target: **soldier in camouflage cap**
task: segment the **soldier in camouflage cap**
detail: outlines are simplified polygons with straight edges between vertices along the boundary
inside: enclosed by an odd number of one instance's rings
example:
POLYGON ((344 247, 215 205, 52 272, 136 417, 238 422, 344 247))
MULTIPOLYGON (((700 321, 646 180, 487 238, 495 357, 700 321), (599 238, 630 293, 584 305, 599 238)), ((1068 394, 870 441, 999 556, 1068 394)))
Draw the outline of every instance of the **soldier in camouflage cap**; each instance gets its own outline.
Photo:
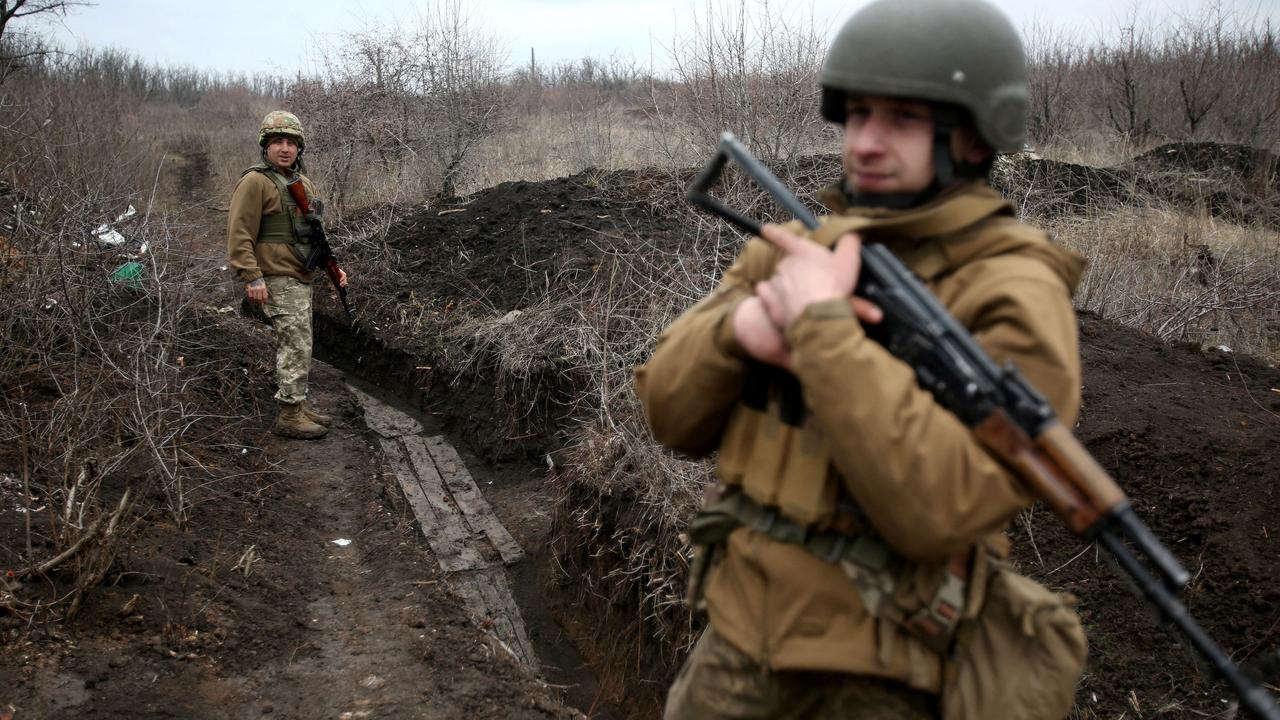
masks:
MULTIPOLYGON (((716 452, 718 488, 688 532, 706 574, 690 578, 696 604, 710 621, 668 694, 666 720, 798 718, 920 719, 964 717, 941 703, 956 623, 974 587, 984 587, 985 556, 1006 556, 1009 546, 1001 531, 1033 498, 917 381, 911 369, 866 335, 865 327, 881 321, 880 309, 853 294, 859 272, 860 242, 882 242, 922 279, 997 363, 1014 362, 1070 427, 1079 407, 1080 370, 1071 295, 1082 271, 1082 261, 1015 218, 1015 210, 986 181, 995 152, 1020 149, 1028 94, 1018 34, 1000 12, 982 0, 876 0, 852 16, 832 43, 821 72, 822 115, 842 126, 844 177, 819 196, 831 212, 808 238, 800 224, 766 225, 761 236, 749 240, 714 292, 680 316, 660 337, 650 360, 636 371, 636 389, 656 440, 695 457, 716 452)), ((1044 718, 1066 709, 1045 700, 1044 718)), ((1073 682, 1055 697, 1071 697, 1073 682)))
MULTIPOLYGON (((264 116, 258 135, 262 162, 244 171, 234 190, 228 220, 228 251, 231 267, 244 286, 248 301, 262 306, 272 325, 277 340, 276 373, 280 411, 273 431, 281 436, 311 440, 324 436, 333 418, 319 412, 307 402, 307 385, 312 353, 312 272, 307 271, 304 264, 310 229, 286 187, 290 181, 300 181, 315 206, 315 188, 303 174, 301 156, 306 143, 302 125, 294 114, 279 109, 264 116)), ((340 271, 340 284, 346 286, 346 273, 340 271)))

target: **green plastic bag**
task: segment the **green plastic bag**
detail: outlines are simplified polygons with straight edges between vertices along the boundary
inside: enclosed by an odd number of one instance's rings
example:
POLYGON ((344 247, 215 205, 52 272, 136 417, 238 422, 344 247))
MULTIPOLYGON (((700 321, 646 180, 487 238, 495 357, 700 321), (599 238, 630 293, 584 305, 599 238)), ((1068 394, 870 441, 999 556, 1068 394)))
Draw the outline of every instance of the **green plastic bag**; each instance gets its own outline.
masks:
POLYGON ((131 289, 142 289, 143 264, 135 261, 131 261, 123 264, 114 270, 109 277, 111 281, 131 289))

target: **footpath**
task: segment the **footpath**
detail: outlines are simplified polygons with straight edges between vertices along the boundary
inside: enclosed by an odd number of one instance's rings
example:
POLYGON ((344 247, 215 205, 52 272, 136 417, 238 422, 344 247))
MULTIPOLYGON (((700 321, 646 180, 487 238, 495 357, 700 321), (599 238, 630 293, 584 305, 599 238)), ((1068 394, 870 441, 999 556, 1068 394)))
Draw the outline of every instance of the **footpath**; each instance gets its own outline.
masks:
POLYGON ((537 660, 506 581, 505 566, 521 562, 524 553, 487 508, 463 462, 439 435, 426 434, 415 420, 348 386, 341 372, 317 361, 311 386, 316 404, 337 418, 327 437, 309 442, 284 440, 265 432, 270 418, 264 415, 260 450, 274 469, 256 479, 228 478, 183 534, 185 549, 160 548, 140 540, 127 557, 128 581, 100 589, 93 597, 94 608, 70 627, 0 649, 0 718, 131 718, 444 719, 580 718, 538 674, 537 660))

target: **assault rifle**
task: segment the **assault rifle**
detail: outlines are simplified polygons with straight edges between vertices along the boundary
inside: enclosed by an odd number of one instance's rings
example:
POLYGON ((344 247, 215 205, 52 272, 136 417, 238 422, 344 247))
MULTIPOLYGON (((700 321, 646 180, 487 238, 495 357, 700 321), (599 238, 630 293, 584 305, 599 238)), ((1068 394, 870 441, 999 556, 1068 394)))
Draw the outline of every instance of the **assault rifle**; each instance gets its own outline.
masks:
MULTIPOLYGON (((861 249, 862 267, 855 292, 883 309, 883 321, 867 327, 867 334, 915 370, 917 383, 972 430, 976 438, 1036 493, 1076 535, 1104 546, 1132 581, 1138 594, 1156 609, 1174 636, 1185 640, 1239 696, 1244 707, 1263 720, 1280 720, 1280 709, 1263 688, 1246 675, 1202 629, 1177 597, 1189 574, 1135 514, 1125 493, 1058 419, 1048 403, 1011 364, 1001 369, 921 282, 883 245, 867 242, 861 249), (1147 569, 1146 562, 1156 567, 1155 576, 1147 569)), ((760 235, 761 224, 722 204, 708 193, 731 158, 785 209, 812 231, 820 227, 817 218, 729 133, 723 133, 716 154, 690 184, 686 199, 753 235, 760 235)))
POLYGON ((322 266, 332 284, 338 293, 345 311, 349 318, 353 314, 347 298, 347 290, 339 284, 339 267, 332 249, 328 242, 320 216, 320 205, 313 208, 299 176, 296 175, 285 185, 311 231, 309 240, 310 251, 304 265, 307 272, 313 272, 322 266))

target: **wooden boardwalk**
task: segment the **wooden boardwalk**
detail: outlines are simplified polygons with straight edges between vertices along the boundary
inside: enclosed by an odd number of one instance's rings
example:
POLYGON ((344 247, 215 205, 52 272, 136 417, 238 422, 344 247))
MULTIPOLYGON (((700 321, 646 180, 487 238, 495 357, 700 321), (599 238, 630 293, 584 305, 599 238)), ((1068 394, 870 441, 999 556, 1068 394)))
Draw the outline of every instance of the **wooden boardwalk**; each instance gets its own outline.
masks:
POLYGON ((423 426, 412 417, 351 386, 347 386, 363 408, 367 425, 378 434, 387 467, 396 477, 443 572, 450 590, 464 602, 476 625, 494 637, 519 661, 537 670, 538 662, 503 569, 523 559, 523 551, 492 511, 455 449, 441 436, 426 436, 423 426))

